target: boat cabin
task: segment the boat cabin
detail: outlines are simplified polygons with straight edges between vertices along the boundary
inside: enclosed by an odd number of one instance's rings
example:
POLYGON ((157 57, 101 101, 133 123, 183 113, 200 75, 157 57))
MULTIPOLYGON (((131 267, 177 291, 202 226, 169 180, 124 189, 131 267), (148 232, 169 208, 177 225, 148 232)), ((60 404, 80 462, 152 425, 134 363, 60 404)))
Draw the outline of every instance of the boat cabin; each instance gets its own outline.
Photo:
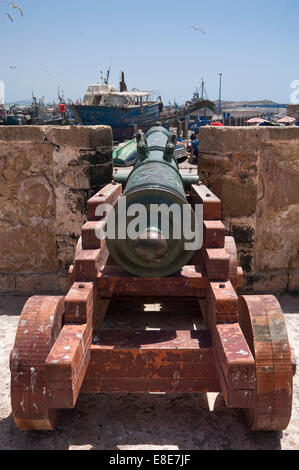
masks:
POLYGON ((89 85, 87 91, 84 96, 83 103, 85 105, 101 106, 124 107, 139 107, 144 105, 156 103, 158 99, 154 99, 153 94, 157 94, 157 92, 147 91, 140 91, 136 90, 130 91, 119 91, 114 87, 107 84, 92 84, 94 85, 89 85))

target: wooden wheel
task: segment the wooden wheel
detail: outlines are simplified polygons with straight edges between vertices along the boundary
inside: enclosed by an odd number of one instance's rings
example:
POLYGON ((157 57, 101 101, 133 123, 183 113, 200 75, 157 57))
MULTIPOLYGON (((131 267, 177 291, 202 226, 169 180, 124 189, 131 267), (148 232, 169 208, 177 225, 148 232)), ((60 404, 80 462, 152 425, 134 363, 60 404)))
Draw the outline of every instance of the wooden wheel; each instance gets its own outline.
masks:
POLYGON ((286 429, 290 421, 292 408, 293 370, 291 358, 291 352, 284 317, 277 299, 269 295, 262 296, 241 296, 239 300, 239 323, 256 362, 256 376, 255 407, 245 411, 249 426, 253 430, 277 431, 286 429))
POLYGON ((10 359, 11 381, 11 400, 13 417, 18 428, 24 430, 54 430, 57 424, 60 410, 48 409, 45 378, 45 361, 62 327, 62 318, 64 310, 64 298, 55 296, 33 296, 26 303, 21 314, 16 335, 14 347, 11 352, 10 359))

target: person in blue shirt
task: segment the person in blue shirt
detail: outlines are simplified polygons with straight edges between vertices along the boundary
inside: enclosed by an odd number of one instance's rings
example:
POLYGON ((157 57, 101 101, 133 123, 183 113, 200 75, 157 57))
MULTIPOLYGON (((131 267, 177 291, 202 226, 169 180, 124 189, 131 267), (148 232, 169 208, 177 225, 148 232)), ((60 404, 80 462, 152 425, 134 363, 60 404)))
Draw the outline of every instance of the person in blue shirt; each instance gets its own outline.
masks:
POLYGON ((197 135, 196 137, 192 142, 192 152, 193 158, 192 163, 196 164, 198 163, 199 149, 199 140, 197 135))

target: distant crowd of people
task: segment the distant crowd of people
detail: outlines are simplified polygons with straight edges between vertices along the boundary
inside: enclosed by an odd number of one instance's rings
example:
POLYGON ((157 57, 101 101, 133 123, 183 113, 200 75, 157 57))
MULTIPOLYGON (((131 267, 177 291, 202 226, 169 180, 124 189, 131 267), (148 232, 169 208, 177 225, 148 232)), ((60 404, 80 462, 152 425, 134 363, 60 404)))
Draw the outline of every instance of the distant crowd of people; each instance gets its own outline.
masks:
MULTIPOLYGON (((191 143, 188 144, 187 149, 191 154, 190 163, 196 164, 198 163, 199 151, 199 138, 198 133, 196 133, 193 131, 190 137, 191 143)), ((177 140, 179 143, 183 142, 182 136, 180 135, 178 135, 177 140)))
POLYGON ((198 163, 199 149, 199 139, 198 134, 195 134, 195 132, 192 132, 191 137, 190 135, 192 149, 191 147, 191 149, 192 163, 196 164, 198 163))

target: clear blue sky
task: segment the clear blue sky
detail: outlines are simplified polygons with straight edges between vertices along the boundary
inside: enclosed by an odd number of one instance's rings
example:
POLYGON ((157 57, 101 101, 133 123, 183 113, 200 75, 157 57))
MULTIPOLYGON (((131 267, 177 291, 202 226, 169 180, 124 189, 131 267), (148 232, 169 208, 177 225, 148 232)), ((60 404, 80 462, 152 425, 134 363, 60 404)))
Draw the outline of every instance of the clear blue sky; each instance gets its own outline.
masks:
POLYGON ((63 87, 65 96, 74 99, 82 96, 88 84, 97 81, 99 71, 111 65, 111 84, 118 84, 121 70, 125 71, 128 88, 159 89, 165 104, 176 99, 180 104, 191 97, 196 86, 200 86, 201 76, 205 79, 209 99, 218 98, 218 73, 223 72, 223 99, 230 100, 272 99, 281 102, 290 102, 290 83, 299 78, 299 0, 211 0, 184 0, 153 0, 145 2, 141 0, 110 1, 92 0, 13 0, 24 11, 24 17, 6 3, 0 0, 0 80, 4 80, 6 85, 6 101, 31 98, 32 89, 38 97, 45 96, 48 101, 56 99, 58 86, 63 87), (191 24, 205 29, 206 34, 190 29, 191 24), (6 15, 7 11, 14 17, 13 24, 6 15), (10 70, 9 65, 16 66, 16 70, 10 70))

